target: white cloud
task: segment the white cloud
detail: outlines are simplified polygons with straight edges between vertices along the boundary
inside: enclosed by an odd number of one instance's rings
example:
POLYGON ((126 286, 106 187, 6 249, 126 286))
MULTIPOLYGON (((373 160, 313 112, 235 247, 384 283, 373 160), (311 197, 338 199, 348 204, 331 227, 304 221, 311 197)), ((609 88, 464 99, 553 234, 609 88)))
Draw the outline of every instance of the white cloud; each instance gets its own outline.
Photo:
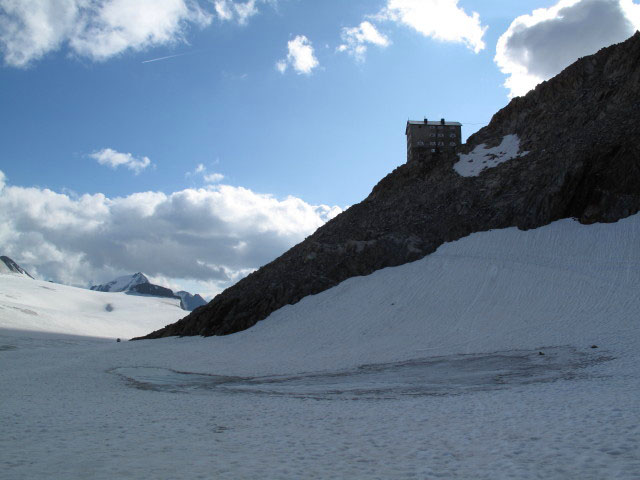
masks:
POLYGON ((287 61, 283 59, 276 62, 275 66, 278 71, 283 74, 284 73, 286 72, 288 66, 287 61))
POLYGON ((551 7, 534 10, 531 14, 520 16, 513 21, 506 32, 498 39, 495 60, 502 72, 509 75, 504 85, 510 90, 510 96, 523 95, 542 81, 551 78, 580 57, 594 53, 601 48, 624 40, 640 27, 640 5, 634 3, 630 0, 562 0, 551 7))
POLYGON ((223 180, 224 179, 224 175, 219 173, 209 173, 211 174, 207 174, 203 175, 203 178, 206 183, 217 183, 223 180))
POLYGON ((214 0, 214 8, 219 18, 224 21, 236 20, 240 24, 245 25, 248 19, 258 13, 257 5, 256 7, 257 0, 249 0, 245 2, 240 2, 229 0, 214 0))
POLYGON ((320 64, 314 54, 314 50, 310 42, 306 36, 302 35, 298 35, 292 40, 288 41, 288 53, 286 59, 279 60, 276 64, 276 68, 280 73, 284 73, 289 65, 299 74, 309 74, 320 64))
POLYGON ((102 0, 0 0, 0 10, 4 12, 0 19, 0 50, 3 54, 5 63, 12 66, 23 67, 66 44, 76 54, 95 60, 103 60, 128 50, 140 50, 155 46, 169 44, 184 40, 185 31, 192 25, 203 27, 210 23, 212 16, 203 9, 196 0, 102 0))
POLYGON ((479 15, 476 11, 469 15, 458 4, 458 0, 387 0, 387 6, 379 13, 371 18, 379 20, 389 20, 412 28, 423 35, 440 41, 462 43, 477 53, 486 47, 482 39, 487 28, 482 26, 479 15))
POLYGON ((139 174, 144 169, 151 165, 151 161, 148 157, 136 158, 130 153, 120 153, 110 148, 106 148, 93 153, 88 156, 96 160, 97 160, 99 164, 108 166, 114 169, 120 166, 123 166, 135 172, 135 174, 139 174))
POLYGON ((367 50, 368 44, 372 44, 381 47, 387 47, 390 43, 388 38, 377 30, 375 26, 368 21, 362 21, 359 26, 351 28, 343 28, 341 35, 343 43, 338 47, 338 51, 346 52, 353 56, 358 60, 362 61, 367 50))
POLYGON ((152 276, 201 282, 210 290, 199 292, 212 295, 284 252, 341 211, 338 207, 311 205, 296 197, 278 199, 270 195, 257 193, 245 188, 226 185, 218 185, 197 189, 186 189, 169 194, 158 192, 140 192, 123 197, 109 198, 102 194, 87 194, 75 197, 45 189, 6 185, 0 192, 0 242, 2 252, 45 278, 76 285, 86 285, 109 280, 118 275, 140 271, 152 276))
POLYGON ((204 182, 208 184, 217 183, 221 181, 226 177, 223 174, 214 172, 208 173, 207 167, 203 164, 198 164, 196 168, 192 171, 186 172, 185 177, 197 176, 201 176, 204 182))

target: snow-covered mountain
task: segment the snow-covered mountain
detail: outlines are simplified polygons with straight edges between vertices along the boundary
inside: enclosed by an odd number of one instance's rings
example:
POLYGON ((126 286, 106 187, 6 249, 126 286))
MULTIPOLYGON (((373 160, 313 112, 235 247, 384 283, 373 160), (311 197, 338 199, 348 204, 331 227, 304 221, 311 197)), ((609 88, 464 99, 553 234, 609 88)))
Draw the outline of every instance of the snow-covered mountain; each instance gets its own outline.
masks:
POLYGON ((14 274, 23 276, 34 279, 30 274, 14 261, 10 258, 6 256, 0 256, 0 273, 5 274, 9 273, 10 274, 14 274))
POLYGON ((96 285, 90 287, 90 290, 106 292, 126 292, 131 290, 136 286, 142 284, 151 283, 143 273, 139 272, 132 275, 122 276, 104 284, 96 285))
POLYGON ((123 292, 131 294, 144 295, 180 299, 180 303, 182 310, 191 311, 207 302, 198 294, 194 295, 185 291, 174 293, 171 289, 153 284, 149 280, 142 272, 138 272, 132 275, 122 276, 104 284, 91 286, 90 290, 105 292, 123 292))

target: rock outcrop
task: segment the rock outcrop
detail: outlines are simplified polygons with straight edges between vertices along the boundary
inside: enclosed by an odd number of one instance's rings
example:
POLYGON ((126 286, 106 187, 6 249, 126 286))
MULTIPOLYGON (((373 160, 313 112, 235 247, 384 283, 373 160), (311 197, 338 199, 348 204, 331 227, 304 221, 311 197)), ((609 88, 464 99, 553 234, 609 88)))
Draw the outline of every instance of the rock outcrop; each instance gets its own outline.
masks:
POLYGON ((10 258, 6 256, 0 256, 0 273, 11 273, 20 275, 28 277, 32 279, 34 278, 30 274, 14 261, 10 258))
POLYGON ((382 180, 365 200, 353 206, 281 256, 215 297, 209 304, 198 308, 185 318, 145 337, 152 338, 176 335, 225 335, 249 328, 278 308, 327 289, 350 277, 369 274, 376 270, 417 260, 433 252, 444 242, 452 241, 478 231, 515 226, 522 229, 536 228, 562 218, 573 217, 584 223, 612 222, 635 213, 640 209, 640 32, 625 42, 603 49, 596 54, 579 60, 552 79, 541 84, 525 96, 514 99, 494 116, 489 125, 470 137, 461 152, 467 154, 483 143, 487 148, 498 146, 508 135, 518 135, 520 151, 529 152, 484 170, 477 176, 462 177, 452 168, 459 159, 455 154, 442 154, 429 161, 416 161, 400 166, 382 180))
POLYGON ((188 292, 184 291, 179 291, 174 294, 181 299, 181 308, 185 310, 191 311, 201 306, 206 305, 206 301, 201 295, 197 294, 193 295, 188 292))

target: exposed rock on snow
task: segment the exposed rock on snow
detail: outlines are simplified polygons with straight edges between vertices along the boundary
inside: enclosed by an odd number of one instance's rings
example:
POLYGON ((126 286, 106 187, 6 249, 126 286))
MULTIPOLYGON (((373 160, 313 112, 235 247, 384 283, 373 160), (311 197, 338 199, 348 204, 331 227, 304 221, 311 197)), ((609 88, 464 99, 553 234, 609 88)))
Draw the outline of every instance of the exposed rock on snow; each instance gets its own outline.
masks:
POLYGON ((465 177, 478 176, 483 170, 494 167, 509 160, 523 156, 530 152, 520 152, 520 141, 517 135, 512 134, 504 137, 500 145, 493 147, 487 147, 484 143, 476 146, 469 154, 463 154, 459 155, 460 160, 454 164, 454 168, 457 173, 465 177))
POLYGON ((175 324, 150 334, 148 338, 178 335, 223 335, 249 328, 279 308, 325 290, 351 277, 369 274, 379 269, 417 260, 433 252, 444 242, 455 240, 475 232, 514 226, 523 229, 539 227, 561 218, 574 217, 583 223, 614 222, 637 212, 640 207, 640 54, 640 32, 625 42, 603 49, 596 54, 579 60, 554 78, 539 85, 524 97, 516 98, 494 116, 490 124, 469 138, 461 153, 469 154, 480 145, 497 146, 509 135, 517 135, 521 149, 530 153, 496 165, 477 176, 461 177, 452 167, 460 159, 455 155, 441 154, 437 162, 417 162, 402 165, 382 180, 364 201, 355 205, 320 228, 312 236, 219 295, 211 302, 175 324))
POLYGON ((10 258, 6 256, 0 256, 0 273, 5 273, 16 274, 28 277, 34 279, 31 275, 19 265, 10 258))

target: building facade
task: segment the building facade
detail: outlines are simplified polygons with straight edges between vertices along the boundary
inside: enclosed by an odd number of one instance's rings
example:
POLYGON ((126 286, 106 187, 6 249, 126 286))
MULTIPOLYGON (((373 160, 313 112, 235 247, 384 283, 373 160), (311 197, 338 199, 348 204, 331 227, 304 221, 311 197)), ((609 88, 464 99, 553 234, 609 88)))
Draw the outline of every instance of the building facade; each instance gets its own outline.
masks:
POLYGON ((461 128, 462 124, 458 122, 450 122, 443 119, 439 121, 429 121, 426 119, 420 121, 408 120, 405 133, 407 138, 407 161, 428 160, 434 155, 445 152, 454 153, 461 144, 461 128))

